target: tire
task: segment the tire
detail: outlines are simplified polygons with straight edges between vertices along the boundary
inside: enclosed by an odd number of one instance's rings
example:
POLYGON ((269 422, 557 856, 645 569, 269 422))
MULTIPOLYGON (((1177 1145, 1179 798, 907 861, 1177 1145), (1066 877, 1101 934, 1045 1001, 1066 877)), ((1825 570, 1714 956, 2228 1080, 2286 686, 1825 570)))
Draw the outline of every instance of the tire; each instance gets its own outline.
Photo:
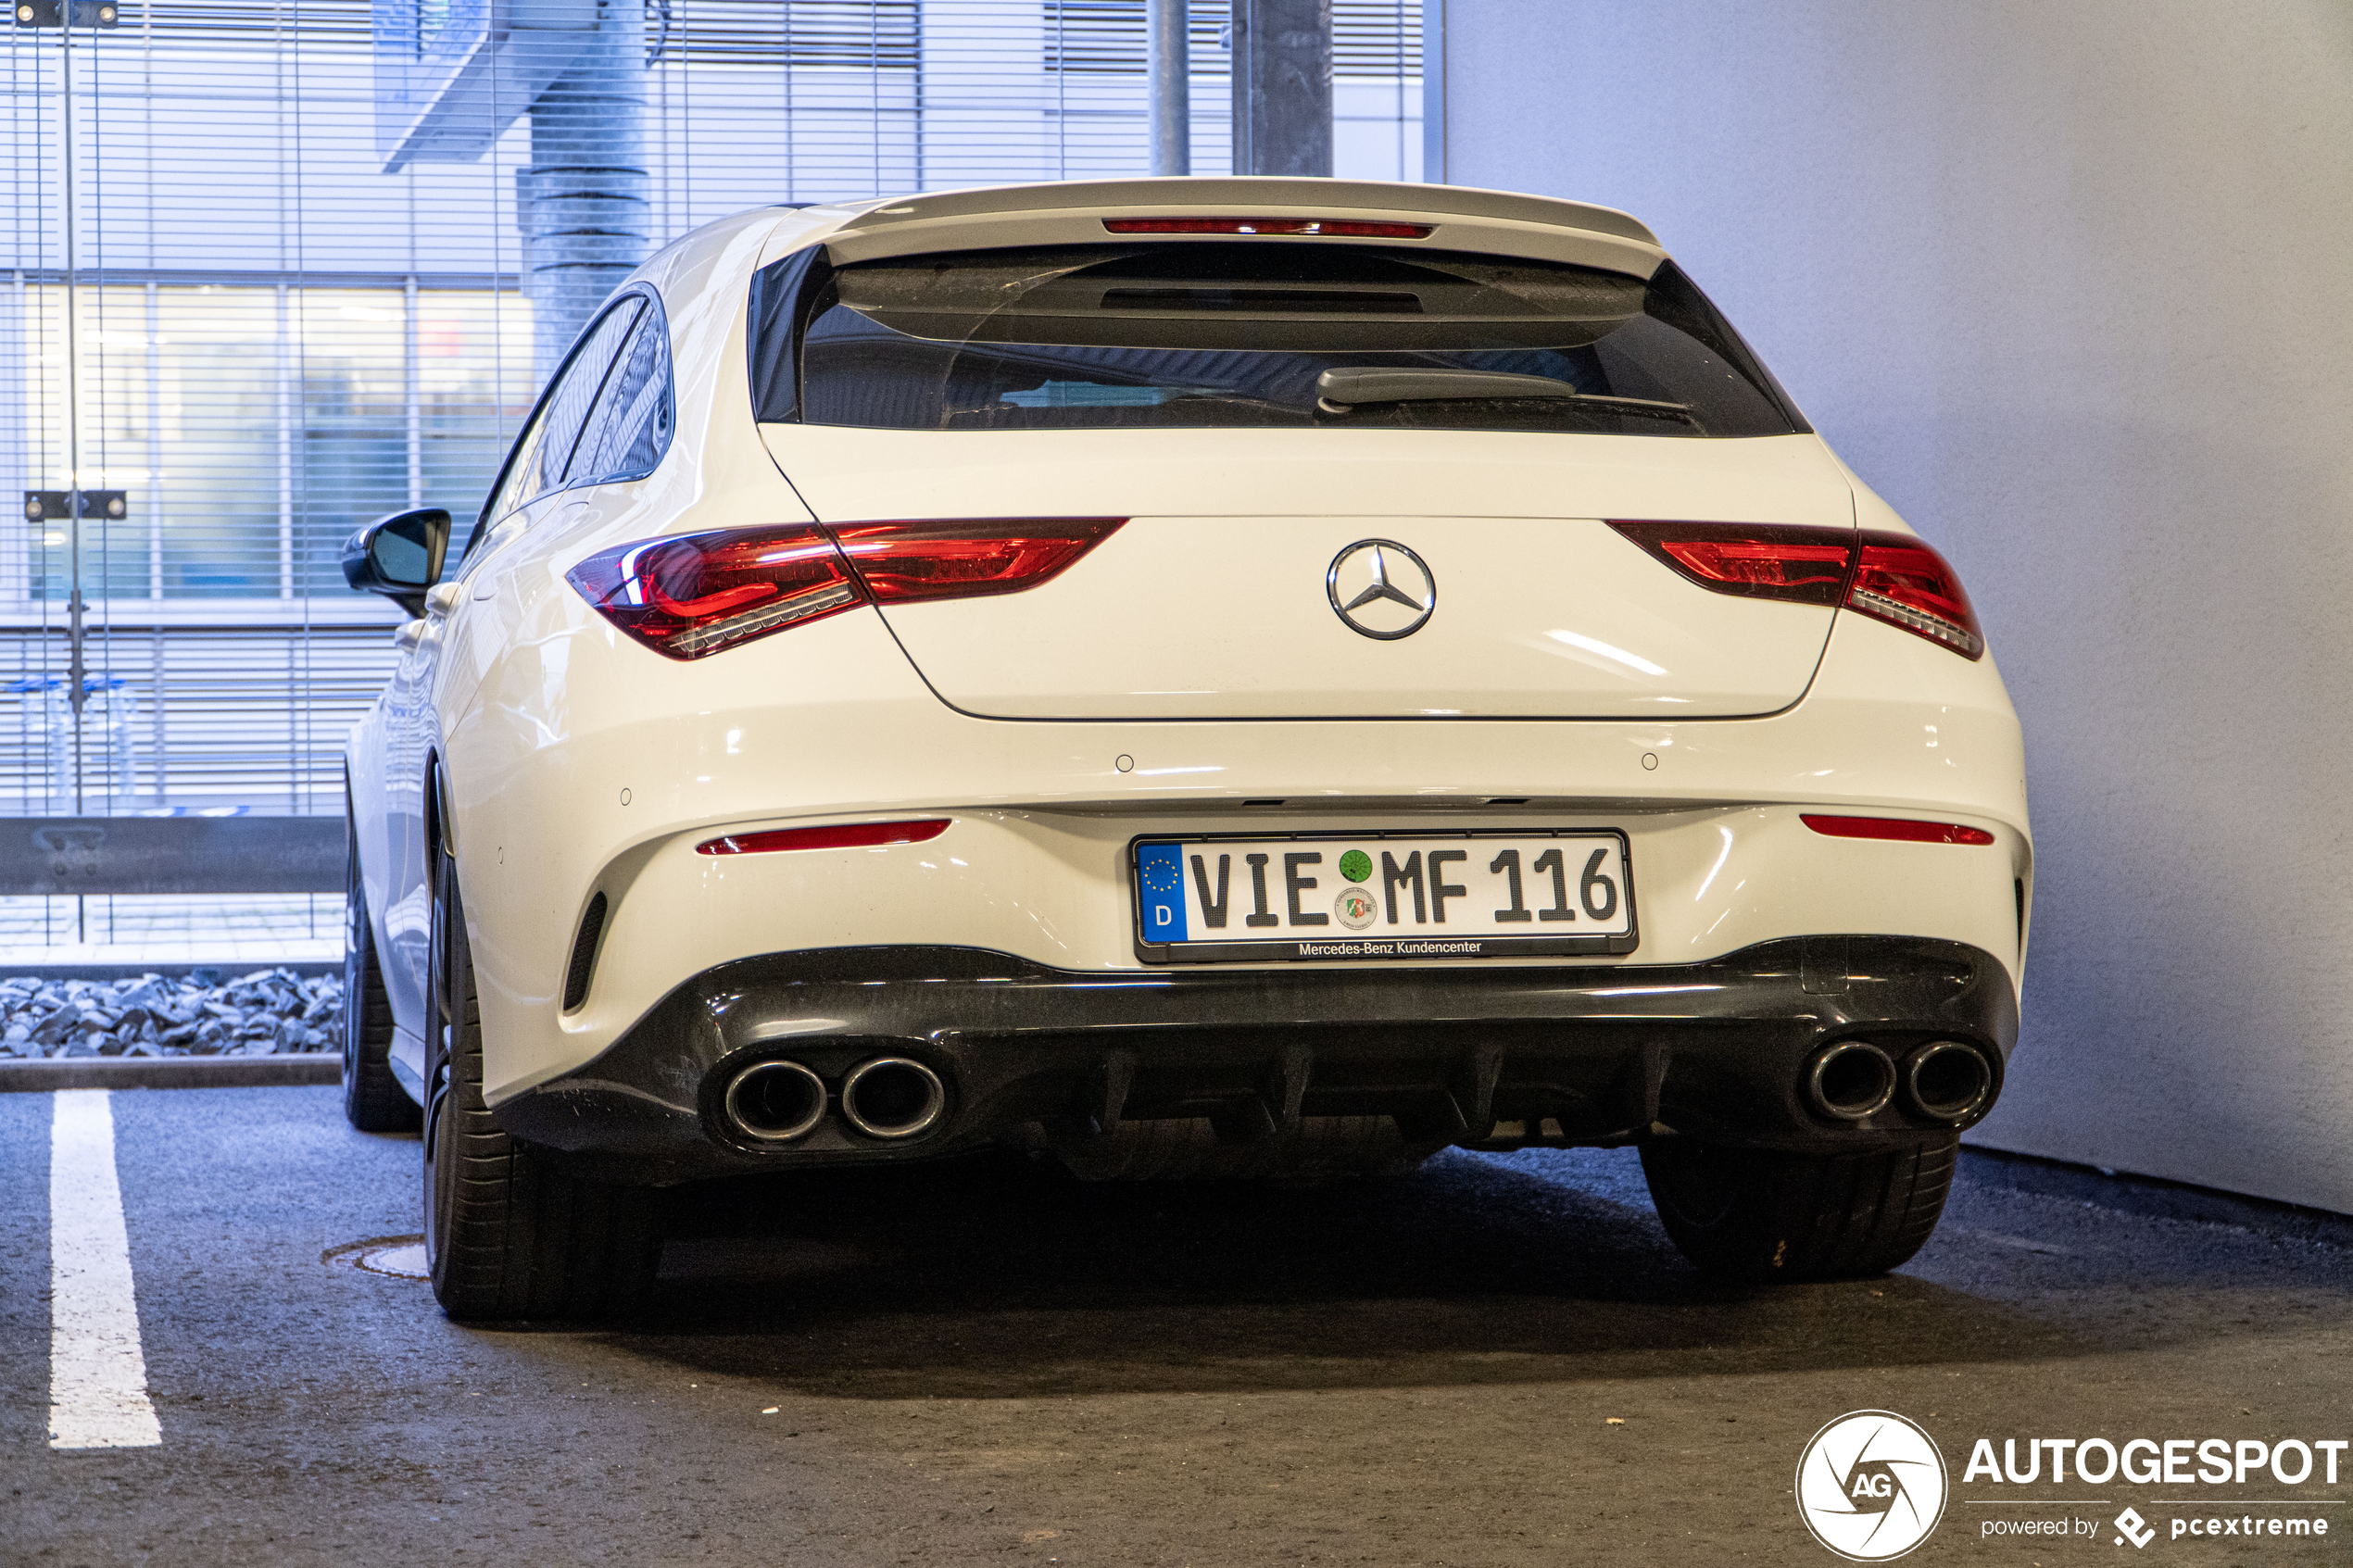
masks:
POLYGON ((1893 1151, 1856 1156, 1810 1156, 1737 1148, 1675 1138, 1643 1145, 1642 1167, 1659 1218, 1679 1249, 1705 1273, 1738 1281, 1814 1280, 1881 1274, 1907 1261, 1928 1239, 1941 1216, 1957 1167, 1957 1133, 1893 1151))
POLYGON ((448 1316, 459 1321, 598 1318, 624 1312, 642 1303, 654 1280, 661 1250, 653 1189, 585 1180, 567 1173, 548 1152, 514 1139, 497 1124, 484 1103, 481 1018, 453 860, 437 855, 428 1025, 439 1039, 429 1052, 428 1132, 423 1170, 427 1253, 433 1291, 448 1316))
POLYGON ((344 972, 342 1040, 344 1109, 351 1126, 367 1133, 394 1133, 416 1130, 422 1120, 419 1106, 401 1087, 388 1064, 394 1022, 375 948, 357 850, 356 822, 346 790, 346 949, 344 972))

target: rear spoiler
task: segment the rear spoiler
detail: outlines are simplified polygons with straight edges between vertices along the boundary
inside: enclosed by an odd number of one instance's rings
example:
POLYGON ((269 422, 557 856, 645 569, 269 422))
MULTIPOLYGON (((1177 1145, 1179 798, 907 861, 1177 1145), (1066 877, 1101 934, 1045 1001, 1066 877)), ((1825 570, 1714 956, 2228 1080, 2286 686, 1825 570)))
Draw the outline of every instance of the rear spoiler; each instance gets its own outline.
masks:
POLYGON ((1599 268, 1648 279, 1667 256, 1655 235, 1637 220, 1613 209, 1540 196, 1449 186, 1267 177, 1201 178, 1181 177, 989 187, 802 209, 803 222, 781 223, 761 258, 762 265, 821 240, 833 265, 931 252, 1185 238, 1184 234, 1114 234, 1105 224, 1117 219, 1283 220, 1293 232, 1262 236, 1269 244, 1351 244, 1362 239, 1295 232, 1300 221, 1426 225, 1423 238, 1386 239, 1383 244, 1525 257, 1599 268))

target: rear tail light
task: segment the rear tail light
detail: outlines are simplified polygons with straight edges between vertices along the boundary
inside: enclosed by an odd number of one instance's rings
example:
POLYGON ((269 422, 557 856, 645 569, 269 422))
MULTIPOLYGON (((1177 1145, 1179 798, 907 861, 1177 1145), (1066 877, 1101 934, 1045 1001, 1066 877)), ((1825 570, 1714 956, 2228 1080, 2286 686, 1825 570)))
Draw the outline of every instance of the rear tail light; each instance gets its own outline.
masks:
POLYGON ((1974 660, 1982 655, 1985 645, 1971 606, 1956 572, 1933 549, 1913 537, 1890 533, 1862 533, 1861 558, 1845 600, 1847 608, 1919 634, 1974 660))
POLYGON ((1844 608, 1913 633, 1974 660, 1984 652, 1982 634, 1957 575, 1933 549, 1913 536, 1889 533, 1801 527, 1619 521, 1610 526, 1691 581, 1720 593, 1844 608))
POLYGON ((1422 239, 1431 234, 1434 225, 1421 223, 1272 218, 1155 218, 1103 220, 1105 229, 1112 233, 1210 234, 1422 239))
POLYGON ((710 857, 800 850, 875 847, 925 842, 939 835, 950 824, 947 819, 841 825, 768 831, 727 835, 697 845, 697 852, 710 857))
POLYGON ((1851 530, 1613 521, 1610 526, 1689 579, 1719 593, 1831 606, 1837 605, 1852 567, 1856 534, 1851 530))
POLYGON ((1817 833, 1831 836, 1891 841, 1985 846, 1994 843, 1994 835, 1985 830, 1957 824, 1906 819, 1800 813, 1804 823, 1817 833))
POLYGON ((567 573, 567 579, 592 606, 635 640, 675 659, 694 659, 860 605, 998 595, 1031 588, 1057 575, 1120 526, 1124 519, 1055 519, 950 522, 912 521, 846 524, 831 532, 814 524, 714 531, 636 542, 590 556, 567 573))
POLYGON ((971 522, 885 522, 839 524, 832 531, 874 600, 887 603, 1002 595, 1035 587, 1056 576, 1119 528, 1126 519, 997 520, 971 522))
POLYGON ((589 556, 566 575, 586 600, 630 636, 672 658, 688 659, 855 607, 864 596, 826 534, 812 526, 724 530, 639 542, 589 556))

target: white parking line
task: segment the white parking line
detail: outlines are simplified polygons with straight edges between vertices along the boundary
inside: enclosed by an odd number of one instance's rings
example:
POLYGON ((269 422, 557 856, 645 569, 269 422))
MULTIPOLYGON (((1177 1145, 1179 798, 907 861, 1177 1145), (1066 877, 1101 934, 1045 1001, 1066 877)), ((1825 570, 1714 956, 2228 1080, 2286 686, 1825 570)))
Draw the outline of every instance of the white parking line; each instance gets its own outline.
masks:
POLYGON ((59 1450, 155 1446, 160 1444, 159 1424, 146 1391, 145 1364, 118 1173, 108 1091, 62 1090, 54 1095, 50 1185, 52 1279, 51 1447, 59 1450))

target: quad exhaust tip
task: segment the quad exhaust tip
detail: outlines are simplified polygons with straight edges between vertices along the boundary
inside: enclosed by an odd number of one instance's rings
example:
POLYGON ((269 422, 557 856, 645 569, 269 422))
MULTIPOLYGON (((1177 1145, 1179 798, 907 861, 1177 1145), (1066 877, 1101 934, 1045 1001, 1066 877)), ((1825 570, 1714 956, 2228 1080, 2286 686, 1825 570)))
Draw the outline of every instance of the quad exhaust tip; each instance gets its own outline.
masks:
POLYGON ((813 1071, 797 1061, 774 1060, 757 1062, 739 1071, 728 1085, 724 1102, 726 1118, 736 1133, 761 1142, 785 1142, 800 1138, 814 1129, 824 1118, 828 1098, 824 1083, 813 1071))
POLYGON ((1814 1109, 1831 1119, 1862 1122, 1886 1106, 1896 1091, 1898 1075, 1895 1062, 1884 1049, 1867 1041, 1850 1040, 1835 1043, 1815 1057, 1803 1081, 1806 1098, 1814 1109))
POLYGON ((839 1099, 842 1115, 857 1131, 877 1139, 902 1140, 920 1136, 937 1125, 945 1112, 947 1097, 939 1076, 922 1062, 902 1057, 880 1057, 858 1064, 843 1080, 839 1099))
POLYGON ((1946 1040, 1929 1043, 1912 1053, 1904 1065, 1904 1091, 1908 1107, 1926 1119, 1954 1123, 1961 1122, 1982 1107, 1993 1088, 1993 1073, 1984 1056, 1976 1047, 1956 1041, 1946 1040))

